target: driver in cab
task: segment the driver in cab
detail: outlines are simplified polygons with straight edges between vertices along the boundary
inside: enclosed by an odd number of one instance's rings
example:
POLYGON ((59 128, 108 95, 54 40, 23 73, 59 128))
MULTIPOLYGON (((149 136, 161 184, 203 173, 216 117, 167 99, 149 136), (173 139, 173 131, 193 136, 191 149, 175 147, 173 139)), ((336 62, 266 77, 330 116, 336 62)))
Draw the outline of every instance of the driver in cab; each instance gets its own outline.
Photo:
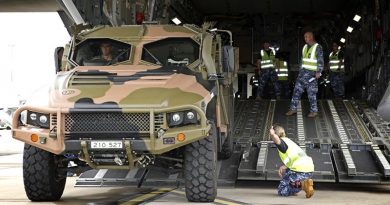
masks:
POLYGON ((113 64, 117 62, 115 61, 117 60, 113 59, 113 48, 111 44, 107 42, 102 42, 100 45, 100 55, 98 56, 93 57, 92 60, 97 60, 106 61, 110 63, 108 64, 113 64))

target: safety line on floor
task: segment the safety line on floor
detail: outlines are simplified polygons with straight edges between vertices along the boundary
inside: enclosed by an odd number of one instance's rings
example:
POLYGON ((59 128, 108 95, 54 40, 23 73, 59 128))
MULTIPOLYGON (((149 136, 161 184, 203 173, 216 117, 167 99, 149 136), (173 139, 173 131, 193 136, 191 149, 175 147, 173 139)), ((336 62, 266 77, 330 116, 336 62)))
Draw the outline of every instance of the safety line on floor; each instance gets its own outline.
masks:
POLYGON ((155 200, 155 199, 159 198, 172 191, 174 189, 168 188, 159 188, 161 189, 154 190, 131 199, 125 202, 119 204, 122 205, 135 205, 144 203, 155 200))
MULTIPOLYGON (((214 204, 231 205, 242 205, 247 204, 249 203, 245 203, 229 199, 218 197, 214 200, 214 204)), ((171 193, 174 193, 180 195, 185 196, 185 192, 180 190, 172 190, 171 193)))

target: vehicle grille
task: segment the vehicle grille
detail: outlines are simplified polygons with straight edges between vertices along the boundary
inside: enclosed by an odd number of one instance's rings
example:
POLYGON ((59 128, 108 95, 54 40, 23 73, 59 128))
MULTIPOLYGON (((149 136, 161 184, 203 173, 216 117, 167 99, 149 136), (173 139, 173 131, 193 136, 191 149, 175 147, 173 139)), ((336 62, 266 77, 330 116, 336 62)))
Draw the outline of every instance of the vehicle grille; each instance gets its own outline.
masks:
MULTIPOLYGON (((106 133, 113 133, 111 134, 120 133, 137 133, 141 134, 150 132, 150 113, 118 113, 73 113, 65 114, 65 134, 80 133, 92 134, 95 133, 99 134, 106 133)), ((154 130, 158 130, 163 123, 163 114, 159 113, 160 114, 155 114, 155 126, 154 130)))
POLYGON ((57 114, 51 114, 51 118, 50 116, 51 122, 51 130, 52 128, 51 132, 52 130, 55 134, 57 131, 57 114))

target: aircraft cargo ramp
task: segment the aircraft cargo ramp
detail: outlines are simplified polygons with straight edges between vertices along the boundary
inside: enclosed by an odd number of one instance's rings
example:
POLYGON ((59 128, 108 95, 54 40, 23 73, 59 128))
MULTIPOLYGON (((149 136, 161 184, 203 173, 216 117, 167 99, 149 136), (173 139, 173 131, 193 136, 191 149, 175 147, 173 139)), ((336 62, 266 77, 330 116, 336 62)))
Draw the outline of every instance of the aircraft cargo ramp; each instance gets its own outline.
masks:
MULTIPOLYGON (((288 110, 289 100, 264 100, 260 101, 248 100, 236 101, 234 136, 235 143, 233 156, 229 159, 218 162, 219 186, 234 186, 237 180, 280 180, 277 172, 281 164, 276 147, 270 140, 268 131, 273 122, 283 126, 286 130, 287 137, 295 141, 312 157, 315 164, 314 180, 319 182, 354 183, 373 183, 377 184, 390 183, 390 122, 383 121, 373 108, 360 101, 340 100, 318 100, 319 114, 316 118, 307 118, 306 116, 309 112, 309 101, 302 101, 298 109, 297 115, 288 117, 283 114, 288 110)), ((144 186, 180 186, 182 175, 181 170, 164 170, 152 167, 151 169, 125 170, 92 170, 82 173, 75 186, 110 186, 139 185, 142 181, 144 186)))

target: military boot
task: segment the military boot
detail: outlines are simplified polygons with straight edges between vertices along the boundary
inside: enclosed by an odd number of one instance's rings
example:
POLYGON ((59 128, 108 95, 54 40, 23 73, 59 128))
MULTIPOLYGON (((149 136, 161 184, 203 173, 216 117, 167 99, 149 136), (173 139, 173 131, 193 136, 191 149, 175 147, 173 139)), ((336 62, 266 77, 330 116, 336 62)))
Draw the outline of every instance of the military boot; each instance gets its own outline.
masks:
POLYGON ((286 113, 284 114, 287 116, 291 116, 297 113, 297 111, 295 110, 290 110, 286 113))
POLYGON ((312 179, 308 179, 301 182, 301 187, 304 192, 305 190, 306 196, 306 198, 311 198, 313 196, 314 192, 314 186, 313 188, 314 183, 312 179))
POLYGON ((310 112, 307 117, 312 118, 316 117, 318 114, 317 112, 310 112))

